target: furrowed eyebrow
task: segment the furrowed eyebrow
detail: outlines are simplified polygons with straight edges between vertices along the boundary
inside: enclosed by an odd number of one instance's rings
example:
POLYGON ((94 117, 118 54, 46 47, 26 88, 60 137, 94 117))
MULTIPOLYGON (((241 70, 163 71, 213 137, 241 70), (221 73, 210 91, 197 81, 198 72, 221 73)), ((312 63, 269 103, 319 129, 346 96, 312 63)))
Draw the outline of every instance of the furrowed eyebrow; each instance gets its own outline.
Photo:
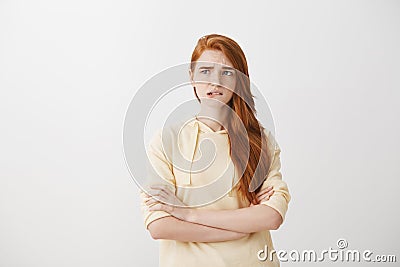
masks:
POLYGON ((212 69, 215 67, 211 66, 203 66, 199 67, 199 69, 212 69))
MULTIPOLYGON (((203 66, 199 67, 199 69, 212 69, 215 67, 211 66, 203 66)), ((222 67, 222 69, 227 70, 235 71, 235 69, 231 67, 222 67)))
POLYGON ((233 71, 236 69, 229 67, 222 67, 222 69, 224 69, 233 71))

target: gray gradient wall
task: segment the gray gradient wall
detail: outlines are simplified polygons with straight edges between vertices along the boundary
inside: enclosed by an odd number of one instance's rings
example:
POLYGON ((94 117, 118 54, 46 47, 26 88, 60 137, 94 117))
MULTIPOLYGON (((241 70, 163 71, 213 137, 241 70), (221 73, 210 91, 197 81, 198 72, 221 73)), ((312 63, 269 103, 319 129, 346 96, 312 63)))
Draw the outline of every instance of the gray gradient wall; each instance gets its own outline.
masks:
MULTIPOLYGON (((271 107, 275 121, 277 139, 281 147, 282 173, 289 186, 292 198, 286 220, 279 230, 272 233, 275 247, 282 250, 325 249, 335 247, 338 238, 345 238, 352 249, 370 249, 376 254, 394 254, 400 256, 398 243, 400 221, 398 208, 400 129, 399 122, 400 74, 400 1, 257 1, 251 4, 240 1, 158 1, 8 1, 2 0, 0 7, 0 266, 158 266, 158 245, 144 229, 140 212, 138 190, 125 165, 122 149, 122 127, 126 109, 135 92, 148 78, 167 67, 188 61, 198 38, 208 33, 221 33, 232 37, 241 45, 247 56, 252 80, 265 95, 271 107)), ((308 263, 282 263, 283 266, 308 266, 308 263)), ((350 266, 356 264, 335 263, 350 266)))

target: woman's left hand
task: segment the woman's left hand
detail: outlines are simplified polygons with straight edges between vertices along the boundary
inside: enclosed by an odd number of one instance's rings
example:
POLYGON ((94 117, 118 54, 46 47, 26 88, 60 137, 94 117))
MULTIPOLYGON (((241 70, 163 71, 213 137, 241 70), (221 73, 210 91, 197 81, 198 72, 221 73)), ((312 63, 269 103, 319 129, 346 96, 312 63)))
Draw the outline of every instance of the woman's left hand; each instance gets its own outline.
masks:
POLYGON ((251 203, 250 202, 250 206, 254 206, 261 203, 262 201, 269 200, 272 195, 273 195, 274 191, 272 186, 268 186, 268 187, 262 190, 256 194, 257 199, 256 200, 257 204, 251 203))
POLYGON ((179 219, 184 220, 186 219, 188 214, 190 213, 190 209, 186 207, 186 205, 165 185, 153 185, 149 187, 152 189, 146 194, 147 198, 146 197, 145 203, 149 211, 164 211, 179 219))

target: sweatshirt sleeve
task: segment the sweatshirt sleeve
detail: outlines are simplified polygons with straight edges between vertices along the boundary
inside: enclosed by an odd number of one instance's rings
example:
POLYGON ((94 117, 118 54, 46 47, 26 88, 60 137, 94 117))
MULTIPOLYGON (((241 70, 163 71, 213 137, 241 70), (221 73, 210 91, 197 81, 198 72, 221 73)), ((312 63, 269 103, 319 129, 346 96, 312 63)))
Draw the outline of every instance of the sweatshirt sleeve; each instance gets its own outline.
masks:
MULTIPOLYGON (((172 164, 168 160, 166 156, 162 142, 162 130, 158 130, 153 136, 150 141, 148 147, 147 151, 149 162, 147 169, 147 185, 148 187, 153 184, 167 184, 172 192, 175 192, 175 178, 173 173, 172 164)), ((144 202, 145 195, 142 190, 140 193, 141 197, 141 210, 143 214, 144 224, 145 228, 148 229, 148 225, 152 222, 163 217, 172 216, 168 213, 163 211, 148 211, 144 202)))
POLYGON ((281 150, 278 144, 272 136, 274 149, 272 155, 272 161, 268 175, 266 180, 263 182, 261 190, 268 187, 268 186, 272 186, 274 191, 273 195, 267 200, 260 202, 261 204, 269 206, 277 211, 281 215, 283 220, 285 220, 285 216, 288 209, 288 205, 291 199, 291 196, 288 189, 286 182, 282 180, 281 167, 280 154, 281 150))

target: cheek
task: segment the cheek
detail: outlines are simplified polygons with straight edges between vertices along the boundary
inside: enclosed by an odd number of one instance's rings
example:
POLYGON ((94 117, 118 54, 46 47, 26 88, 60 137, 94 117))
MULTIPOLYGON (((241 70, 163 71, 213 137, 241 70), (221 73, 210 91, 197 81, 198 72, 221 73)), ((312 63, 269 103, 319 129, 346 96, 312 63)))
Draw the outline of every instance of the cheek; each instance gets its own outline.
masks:
POLYGON ((223 98, 219 99, 226 104, 229 102, 233 95, 233 92, 231 90, 224 88, 223 94, 224 94, 223 98))
POLYGON ((227 96, 225 103, 226 101, 226 103, 230 101, 233 96, 233 94, 231 91, 227 96))
POLYGON ((236 87, 236 81, 232 81, 228 80, 229 81, 225 81, 223 85, 225 90, 228 94, 232 94, 234 91, 236 87))
POLYGON ((224 95, 225 93, 228 97, 229 95, 229 100, 230 98, 233 94, 235 89, 235 84, 230 85, 232 86, 226 87, 224 89, 224 95))
POLYGON ((233 93, 231 90, 227 89, 226 89, 224 93, 224 94, 228 100, 232 97, 233 93))
POLYGON ((202 96, 206 95, 207 91, 207 85, 203 83, 197 83, 193 86, 195 86, 197 94, 200 96, 202 96))

